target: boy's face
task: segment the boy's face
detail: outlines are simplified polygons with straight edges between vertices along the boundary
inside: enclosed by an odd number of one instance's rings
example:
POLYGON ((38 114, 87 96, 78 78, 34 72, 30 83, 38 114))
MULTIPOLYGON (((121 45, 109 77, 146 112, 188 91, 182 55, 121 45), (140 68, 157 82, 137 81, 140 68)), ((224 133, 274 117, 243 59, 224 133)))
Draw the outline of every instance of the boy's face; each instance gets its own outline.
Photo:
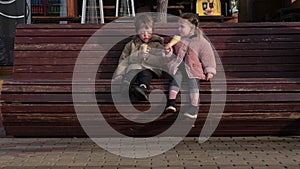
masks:
POLYGON ((143 42, 148 43, 149 41, 152 37, 152 28, 142 28, 140 29, 139 29, 138 33, 139 37, 143 42))

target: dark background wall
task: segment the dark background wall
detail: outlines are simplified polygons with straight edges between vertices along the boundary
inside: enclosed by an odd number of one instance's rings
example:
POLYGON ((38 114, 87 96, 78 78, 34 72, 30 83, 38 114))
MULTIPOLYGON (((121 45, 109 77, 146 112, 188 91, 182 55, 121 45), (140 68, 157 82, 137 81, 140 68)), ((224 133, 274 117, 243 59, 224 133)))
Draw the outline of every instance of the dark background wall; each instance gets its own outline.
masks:
MULTIPOLYGON (((4 16, 0 14, 0 66, 3 65, 13 65, 13 51, 14 45, 13 47, 14 42, 15 30, 17 24, 20 23, 24 23, 25 20, 24 17, 19 19, 15 19, 4 16)), ((25 1, 23 0, 16 0, 16 1, 10 4, 4 4, 0 3, 0 12, 3 14, 11 16, 21 16, 25 14, 25 1)), ((8 1, 3 1, 6 2, 8 1)))

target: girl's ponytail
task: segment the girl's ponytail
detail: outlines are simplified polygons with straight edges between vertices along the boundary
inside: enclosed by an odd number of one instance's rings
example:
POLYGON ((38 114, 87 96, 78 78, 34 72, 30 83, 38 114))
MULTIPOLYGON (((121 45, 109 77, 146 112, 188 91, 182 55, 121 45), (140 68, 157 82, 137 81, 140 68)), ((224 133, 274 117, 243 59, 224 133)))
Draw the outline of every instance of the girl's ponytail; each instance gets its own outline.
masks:
POLYGON ((198 27, 196 27, 195 30, 195 32, 198 38, 201 39, 203 37, 203 33, 201 29, 198 27))
POLYGON ((201 29, 199 27, 199 19, 197 14, 191 13, 185 13, 187 14, 183 14, 182 17, 181 15, 182 19, 186 19, 192 24, 195 26, 195 33, 199 39, 202 38, 203 34, 201 29))

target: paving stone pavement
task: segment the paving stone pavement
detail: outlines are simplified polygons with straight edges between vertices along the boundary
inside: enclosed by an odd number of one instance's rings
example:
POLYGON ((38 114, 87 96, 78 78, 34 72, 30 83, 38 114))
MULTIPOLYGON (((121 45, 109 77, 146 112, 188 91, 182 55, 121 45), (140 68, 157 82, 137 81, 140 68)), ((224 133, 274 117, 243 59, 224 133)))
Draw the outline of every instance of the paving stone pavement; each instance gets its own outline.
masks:
POLYGON ((115 155, 103 149, 95 143, 90 138, 0 138, 0 169, 94 169, 102 168, 107 169, 163 169, 167 168, 174 169, 197 169, 201 168, 206 169, 300 169, 300 136, 290 136, 288 137, 212 137, 207 141, 203 143, 198 143, 198 138, 190 137, 186 138, 172 149, 162 154, 147 158, 127 158, 115 155))

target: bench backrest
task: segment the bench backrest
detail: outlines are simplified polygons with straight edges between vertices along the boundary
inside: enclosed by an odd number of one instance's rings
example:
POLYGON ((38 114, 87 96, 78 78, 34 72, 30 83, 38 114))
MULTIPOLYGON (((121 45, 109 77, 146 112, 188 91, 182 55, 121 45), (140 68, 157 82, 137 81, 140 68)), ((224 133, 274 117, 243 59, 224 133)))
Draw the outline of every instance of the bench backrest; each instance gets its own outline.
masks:
MULTIPOLYGON (((201 27, 216 49, 221 59, 227 78, 299 78, 300 41, 300 23, 249 23, 227 24, 208 24, 201 27)), ((82 48, 89 38, 102 27, 99 25, 76 25, 18 25, 16 33, 14 56, 14 80, 71 80, 73 74, 74 66, 82 48)), ((102 26, 103 30, 99 36, 95 35, 90 45, 92 48, 90 53, 91 61, 87 66, 95 64, 94 59, 99 57, 103 58, 98 70, 100 78, 105 79, 111 78, 118 63, 119 57, 124 46, 130 39, 130 35, 134 35, 134 28, 132 23, 127 24, 121 23, 115 23, 110 27, 102 26), (116 32, 122 34, 129 36, 116 44, 112 44, 117 37, 116 32)), ((176 34, 177 30, 177 23, 168 23, 168 24, 156 26, 156 32, 166 37, 166 42, 170 39, 168 35, 176 34)))
MULTIPOLYGON (((75 61, 84 51, 87 62, 80 63, 88 69, 78 73, 89 73, 91 67, 96 67, 101 78, 97 80, 95 87, 99 109, 111 126, 118 131, 129 135, 146 136, 153 136, 166 130, 173 124, 175 117, 155 121, 148 124, 140 124, 134 123, 123 117, 116 108, 111 96, 111 86, 110 79, 117 65, 120 55, 125 43, 129 40, 134 31, 132 24, 116 23, 111 26, 107 25, 103 26, 100 32, 96 31, 102 26, 96 25, 21 25, 16 29, 14 79, 4 81, 0 101, 4 127, 8 135, 19 136, 86 136, 78 120, 74 105, 73 96, 80 93, 72 93, 72 78, 75 61), (84 45, 94 32, 95 38, 90 39, 88 44, 84 45), (99 68, 97 62, 98 58, 102 59, 99 68), (122 34, 124 38, 120 38, 118 34, 122 34)), ((288 135, 300 135, 300 121, 300 91, 299 87, 300 77, 300 23, 240 23, 238 24, 215 24, 203 25, 203 29, 219 53, 227 78, 226 102, 221 121, 214 134, 219 135, 288 135)), ((216 88, 212 88, 209 81, 201 83, 199 117, 189 135, 198 136, 211 108, 222 108, 218 97, 216 102, 212 102, 212 92, 221 93, 224 89, 216 79, 216 88)), ((163 35, 171 35, 176 33, 177 23, 169 23, 165 25, 158 25, 156 31, 163 35)), ((168 83, 155 81, 149 86, 167 93, 168 83)), ((148 109, 149 104, 144 102, 134 102, 134 107, 140 110, 148 109)), ((178 97, 177 108, 184 108, 185 104, 183 97, 178 97)), ((132 115, 132 106, 124 104, 122 105, 126 112, 132 115)), ((91 89, 88 83, 82 83, 83 94, 91 89)), ((87 111, 90 105, 83 100, 81 107, 87 111)), ((89 112, 86 117, 88 121, 95 118, 95 114, 89 112)), ((154 96, 161 96, 160 92, 153 92, 154 96)), ((152 103, 158 105, 164 104, 159 101, 152 103)), ((171 38, 166 36, 166 41, 171 38)))

